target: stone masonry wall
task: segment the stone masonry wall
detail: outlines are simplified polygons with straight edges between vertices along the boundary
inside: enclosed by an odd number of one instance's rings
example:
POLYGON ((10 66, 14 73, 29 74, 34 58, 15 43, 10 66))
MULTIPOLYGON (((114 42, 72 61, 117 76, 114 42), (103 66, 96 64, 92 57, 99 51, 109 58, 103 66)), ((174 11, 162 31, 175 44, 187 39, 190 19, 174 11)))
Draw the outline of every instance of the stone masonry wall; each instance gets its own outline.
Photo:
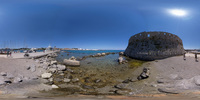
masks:
POLYGON ((142 32, 133 36, 129 39, 129 43, 128 46, 125 51, 124 54, 129 57, 138 59, 143 60, 152 60, 161 59, 173 56, 182 55, 184 52, 183 44, 181 39, 176 35, 170 33, 164 32, 142 32))

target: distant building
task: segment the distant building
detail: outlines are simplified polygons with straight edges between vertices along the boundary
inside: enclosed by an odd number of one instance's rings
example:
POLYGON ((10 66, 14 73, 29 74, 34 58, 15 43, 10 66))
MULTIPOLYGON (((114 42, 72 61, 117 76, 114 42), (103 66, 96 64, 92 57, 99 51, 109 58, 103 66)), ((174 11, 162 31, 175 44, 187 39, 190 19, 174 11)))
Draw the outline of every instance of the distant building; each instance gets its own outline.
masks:
POLYGON ((52 51, 54 49, 49 45, 46 49, 45 51, 52 51))

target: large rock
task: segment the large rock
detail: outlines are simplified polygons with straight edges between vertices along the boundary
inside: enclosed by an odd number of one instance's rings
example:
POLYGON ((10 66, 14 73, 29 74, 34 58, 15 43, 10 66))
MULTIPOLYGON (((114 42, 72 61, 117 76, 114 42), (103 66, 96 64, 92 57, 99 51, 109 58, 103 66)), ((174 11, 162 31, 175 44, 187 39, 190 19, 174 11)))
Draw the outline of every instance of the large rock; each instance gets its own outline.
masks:
POLYGON ((197 86, 200 86, 200 76, 197 76, 193 77, 194 81, 197 86))
POLYGON ((150 74, 150 69, 148 68, 143 68, 143 72, 139 75, 137 79, 140 80, 148 78, 150 74))
POLYGON ((105 53, 100 54, 103 56, 104 56, 107 54, 105 53))
POLYGON ((120 57, 119 56, 118 61, 120 65, 123 61, 124 60, 123 57, 120 57))
POLYGON ((176 35, 170 33, 164 32, 141 32, 131 37, 129 40, 128 46, 123 54, 129 57, 138 59, 143 60, 152 60, 161 59, 173 56, 182 55, 184 52, 183 44, 181 39, 176 35))
POLYGON ((72 60, 64 59, 63 61, 63 65, 64 64, 68 66, 80 66, 80 61, 72 60))
POLYGON ((58 70, 62 71, 66 70, 66 66, 64 65, 57 65, 58 70))
POLYGON ((56 64, 57 64, 57 61, 51 61, 51 65, 56 64))
POLYGON ((0 75, 3 76, 7 76, 7 73, 5 72, 1 72, 0 75))
POLYGON ((47 79, 51 77, 53 75, 50 73, 45 73, 41 75, 42 78, 47 79))

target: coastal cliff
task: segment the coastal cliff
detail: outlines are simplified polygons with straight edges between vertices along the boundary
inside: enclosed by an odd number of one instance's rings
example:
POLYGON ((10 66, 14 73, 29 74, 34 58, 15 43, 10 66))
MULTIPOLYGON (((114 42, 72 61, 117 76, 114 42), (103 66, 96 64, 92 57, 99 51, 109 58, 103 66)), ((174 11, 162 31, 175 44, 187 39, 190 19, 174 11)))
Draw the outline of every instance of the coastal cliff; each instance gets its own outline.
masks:
POLYGON ((185 52, 184 51, 182 40, 176 35, 170 33, 164 32, 142 32, 133 36, 129 39, 129 43, 124 53, 126 56, 137 59, 144 60, 152 60, 161 59, 174 56, 181 55, 185 52))

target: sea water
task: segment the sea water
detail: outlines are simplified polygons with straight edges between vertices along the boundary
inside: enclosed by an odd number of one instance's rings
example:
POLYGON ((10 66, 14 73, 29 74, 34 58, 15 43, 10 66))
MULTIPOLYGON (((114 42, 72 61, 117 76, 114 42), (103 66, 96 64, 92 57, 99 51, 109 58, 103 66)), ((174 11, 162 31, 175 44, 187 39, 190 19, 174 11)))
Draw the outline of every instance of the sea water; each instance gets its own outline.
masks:
POLYGON ((119 54, 117 53, 125 51, 123 50, 64 50, 62 51, 61 51, 57 58, 56 57, 57 61, 61 62, 65 59, 68 59, 73 56, 77 58, 82 58, 83 56, 96 55, 98 53, 116 53, 114 54, 110 54, 105 56, 99 57, 89 57, 83 60, 81 60, 81 66, 83 67, 87 66, 88 67, 96 67, 101 68, 108 67, 106 68, 111 67, 113 67, 118 65, 117 59, 119 58, 119 54))

